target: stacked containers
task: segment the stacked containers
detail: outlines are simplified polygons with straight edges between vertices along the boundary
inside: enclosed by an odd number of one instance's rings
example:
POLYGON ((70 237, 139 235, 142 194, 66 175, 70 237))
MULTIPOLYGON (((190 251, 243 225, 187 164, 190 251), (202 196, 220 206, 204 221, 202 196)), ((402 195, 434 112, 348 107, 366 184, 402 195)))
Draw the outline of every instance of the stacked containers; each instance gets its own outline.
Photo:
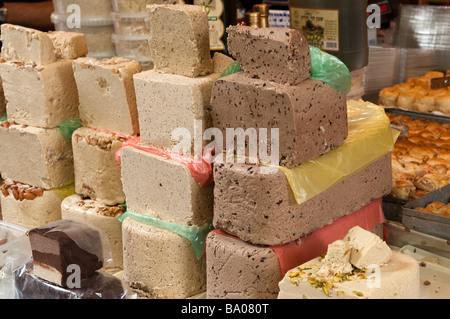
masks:
POLYGON ((152 62, 148 40, 150 38, 149 17, 146 11, 146 5, 155 1, 144 0, 136 1, 116 0, 112 0, 113 11, 111 14, 115 32, 112 37, 112 42, 114 43, 116 52, 118 56, 130 58, 139 61, 144 69, 151 68, 152 62))
POLYGON ((50 18, 54 24, 57 31, 68 31, 85 33, 89 51, 88 56, 99 58, 108 58, 116 55, 114 43, 112 41, 112 36, 114 32, 114 25, 111 17, 112 5, 111 0, 98 0, 94 1, 84 0, 53 0, 55 11, 50 18))

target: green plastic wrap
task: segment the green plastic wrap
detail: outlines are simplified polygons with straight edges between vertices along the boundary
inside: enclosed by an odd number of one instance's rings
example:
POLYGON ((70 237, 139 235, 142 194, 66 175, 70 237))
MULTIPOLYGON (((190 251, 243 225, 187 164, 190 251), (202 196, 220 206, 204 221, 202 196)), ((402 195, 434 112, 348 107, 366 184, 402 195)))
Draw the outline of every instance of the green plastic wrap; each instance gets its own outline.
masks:
POLYGON ((145 215, 133 212, 127 209, 127 211, 118 219, 122 223, 124 219, 128 217, 145 224, 161 229, 170 231, 179 235, 190 241, 191 243, 197 259, 202 258, 204 252, 204 248, 206 241, 206 237, 209 232, 214 229, 210 222, 200 226, 195 226, 183 225, 167 221, 162 220, 149 215, 145 215))
POLYGON ((0 122, 4 122, 7 121, 7 114, 4 114, 4 115, 0 117, 0 122))
POLYGON ((278 166, 285 174, 292 189, 298 205, 308 200, 327 189, 341 180, 362 169, 379 159, 393 150, 395 142, 398 136, 399 132, 390 128, 390 121, 383 108, 369 102, 348 100, 348 123, 349 129, 348 136, 342 145, 326 154, 302 164, 296 168, 290 169, 284 167, 278 166))
POLYGON ((227 76, 241 71, 241 66, 239 62, 237 61, 233 61, 235 62, 231 62, 227 68, 223 71, 219 78, 227 76))
POLYGON ((59 125, 58 126, 62 134, 65 138, 71 139, 74 131, 82 126, 80 119, 76 118, 65 122, 59 125))
POLYGON ((345 94, 349 93, 351 89, 351 77, 350 72, 346 65, 336 57, 321 50, 315 47, 310 46, 311 60, 311 74, 310 79, 319 80, 328 84, 339 91, 345 94))

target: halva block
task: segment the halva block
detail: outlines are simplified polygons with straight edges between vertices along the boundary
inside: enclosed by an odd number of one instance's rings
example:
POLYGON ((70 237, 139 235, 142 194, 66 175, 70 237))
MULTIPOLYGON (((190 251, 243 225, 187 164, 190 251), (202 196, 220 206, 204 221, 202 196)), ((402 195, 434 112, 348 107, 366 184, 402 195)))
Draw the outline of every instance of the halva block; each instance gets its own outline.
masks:
POLYGON ((10 24, 1 24, 1 34, 0 39, 2 42, 1 56, 4 61, 20 62, 28 64, 43 65, 57 61, 52 41, 46 32, 41 31, 21 26, 10 24))
POLYGON ((61 219, 61 205, 62 199, 60 195, 52 189, 48 190, 21 183, 17 183, 8 179, 1 185, 1 191, 0 198, 2 209, 3 221, 29 229, 41 226, 54 221, 61 219))
POLYGON ((73 156, 71 140, 64 137, 59 128, 50 129, 46 129, 29 126, 15 125, 8 122, 4 122, 0 124, 0 144, 2 147, 2 152, 0 152, 0 165, 3 178, 45 189, 57 188, 74 182, 73 156))
MULTIPOLYGON (((278 129, 278 138, 274 140, 278 145, 279 164, 291 168, 325 153, 341 145, 348 135, 347 106, 345 94, 320 81, 308 79, 295 86, 290 86, 264 80, 248 78, 242 71, 219 79, 214 83, 211 100, 213 127, 220 129, 224 137, 224 144, 223 149, 229 152, 234 150, 228 149, 230 144, 229 132, 240 130, 245 133, 255 129, 258 142, 265 142, 269 155, 272 148, 272 129, 278 129), (266 137, 260 132, 265 129, 266 137)), ((258 146, 249 142, 241 146, 237 141, 234 148, 242 147, 246 154, 251 154, 251 148, 258 150, 258 146)))
POLYGON ((21 124, 47 128, 53 128, 67 121, 78 117, 78 93, 72 68, 72 60, 63 59, 56 62, 40 66, 35 65, 11 62, 0 63, 0 75, 3 81, 3 87, 5 96, 8 119, 17 123, 21 124))
POLYGON ((172 152, 178 146, 177 152, 189 155, 196 155, 194 141, 196 134, 200 146, 199 151, 210 142, 203 139, 203 131, 212 126, 210 103, 212 86, 215 80, 220 76, 217 72, 210 75, 193 78, 149 70, 134 76, 141 134, 141 143, 155 146, 172 152), (177 133, 178 128, 183 130, 177 133))
POLYGON ((82 57, 73 62, 74 73, 77 85, 79 97, 79 111, 80 119, 84 126, 92 127, 97 129, 101 129, 132 136, 139 134, 139 125, 133 77, 134 74, 141 72, 141 65, 137 61, 121 57, 115 57, 107 59, 98 60, 91 57, 82 57))
POLYGON ((155 70, 192 77, 206 75, 212 73, 212 63, 210 53, 209 26, 207 13, 201 6, 185 5, 180 5, 151 5, 147 6, 147 11, 149 15, 151 34, 149 41, 150 48, 155 70))
POLYGON ((206 290, 206 282, 205 259, 197 259, 191 244, 188 240, 168 230, 161 229, 141 223, 131 218, 125 218, 122 225, 123 241, 123 260, 124 264, 123 275, 123 280, 128 283, 131 287, 139 290, 150 299, 182 299, 196 295, 206 290))
POLYGON ((88 48, 85 34, 77 32, 57 31, 49 31, 48 34, 53 44, 56 56, 59 59, 74 59, 88 55, 88 48))
POLYGON ((257 246, 235 238, 213 232, 208 234, 206 245, 207 275, 207 299, 275 299, 279 291, 278 284, 282 276, 276 253, 269 247, 257 246))
POLYGON ((227 29, 228 36, 227 40, 228 44, 228 50, 235 59, 240 62, 242 69, 247 76, 289 85, 297 85, 311 76, 311 57, 308 43, 305 37, 298 31, 293 29, 275 28, 257 28, 239 25, 237 26, 229 26, 227 29))
POLYGON ((213 185, 200 187, 192 175, 188 167, 173 160, 164 158, 132 147, 124 147, 122 154, 122 179, 124 192, 126 196, 127 207, 132 211, 141 214, 147 214, 166 221, 187 225, 202 225, 212 220, 213 210, 213 185))
POLYGON ((72 142, 74 163, 75 189, 76 193, 92 198, 105 205, 113 205, 120 204, 125 202, 125 195, 123 191, 121 177, 121 166, 115 157, 115 153, 122 146, 126 139, 111 133, 100 131, 85 127, 81 127, 74 132, 72 136, 72 142))
POLYGON ((392 177, 390 159, 390 153, 371 164, 340 181, 308 200, 300 204, 296 201, 292 190, 284 173, 280 168, 268 173, 262 170, 263 166, 240 164, 222 164, 214 166, 214 214, 213 223, 215 228, 219 228, 230 234, 250 243, 260 245, 279 245, 293 241, 315 230, 331 223, 342 216, 348 215, 368 204, 373 200, 382 197, 390 192, 392 185, 392 177))

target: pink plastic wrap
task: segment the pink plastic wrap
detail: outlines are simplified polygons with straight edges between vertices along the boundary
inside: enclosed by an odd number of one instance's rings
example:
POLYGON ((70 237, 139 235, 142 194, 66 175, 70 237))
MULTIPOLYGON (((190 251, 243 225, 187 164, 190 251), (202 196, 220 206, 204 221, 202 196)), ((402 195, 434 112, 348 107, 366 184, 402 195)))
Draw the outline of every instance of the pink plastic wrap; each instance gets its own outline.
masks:
POLYGON ((187 166, 196 182, 202 187, 207 186, 211 184, 213 180, 212 160, 209 159, 213 156, 213 151, 209 151, 199 159, 199 157, 195 158, 183 155, 176 153, 169 152, 150 146, 140 144, 140 137, 136 137, 134 138, 128 139, 116 153, 116 161, 121 162, 122 151, 124 147, 133 147, 140 150, 168 159, 172 160, 183 165, 187 166))
MULTIPOLYGON (((378 198, 367 205, 349 215, 340 218, 336 220, 331 224, 325 226, 295 241, 282 245, 274 246, 270 246, 277 256, 280 266, 282 277, 286 272, 295 267, 321 255, 326 253, 328 245, 336 240, 341 239, 346 235, 349 229, 355 226, 359 226, 367 230, 371 230, 386 221, 382 209, 382 199, 378 198)), ((216 229, 211 231, 236 239, 240 239, 226 233, 220 229, 216 229)))

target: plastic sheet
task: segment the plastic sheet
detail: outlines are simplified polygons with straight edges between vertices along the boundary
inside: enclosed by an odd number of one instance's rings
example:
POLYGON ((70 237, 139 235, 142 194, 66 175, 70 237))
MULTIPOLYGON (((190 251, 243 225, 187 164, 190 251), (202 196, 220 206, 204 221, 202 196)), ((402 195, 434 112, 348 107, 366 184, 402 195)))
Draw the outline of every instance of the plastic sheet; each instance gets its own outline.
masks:
POLYGON ((56 188, 53 188, 52 191, 62 200, 69 196, 76 194, 75 189, 75 184, 73 183, 71 184, 56 188))
POLYGON ((279 166, 278 168, 284 172, 292 189, 298 205, 304 202, 327 189, 341 180, 362 169, 393 150, 395 141, 399 133, 398 131, 393 131, 390 126, 390 121, 383 108, 369 102, 350 100, 348 102, 348 127, 349 131, 348 136, 342 145, 335 149, 324 155, 309 161, 295 168, 291 169, 279 166))
POLYGON ((197 259, 201 259, 203 255, 206 239, 207 234, 213 229, 212 223, 207 223, 203 225, 197 226, 183 225, 167 221, 162 220, 149 215, 138 214, 128 210, 119 218, 119 221, 123 222, 124 219, 128 217, 145 224, 161 229, 167 230, 177 234, 190 241, 191 243, 197 259))
POLYGON ((229 65, 222 73, 219 77, 219 78, 224 77, 230 75, 234 73, 240 72, 242 70, 241 67, 240 63, 237 61, 233 61, 235 62, 231 62, 229 65))
POLYGON ((58 126, 62 134, 65 138, 71 139, 72 135, 74 131, 82 126, 81 122, 79 118, 75 118, 77 119, 72 119, 63 123, 59 125, 58 126))
POLYGON ((204 154, 201 159, 199 157, 195 158, 183 155, 176 153, 169 152, 153 147, 145 145, 140 145, 140 137, 136 137, 130 139, 125 142, 122 146, 116 153, 116 161, 121 162, 122 151, 125 146, 133 147, 140 150, 168 159, 172 160, 183 165, 187 166, 191 173, 193 177, 201 187, 207 186, 211 184, 213 180, 212 160, 210 159, 213 154, 207 150, 204 151, 204 154))
POLYGON ((0 117, 0 122, 4 122, 7 121, 7 116, 5 113, 4 115, 0 117))
POLYGON ((14 299, 14 272, 30 261, 32 257, 30 244, 27 236, 26 235, 26 229, 15 225, 0 221, 0 299, 14 299))
POLYGON ((18 269, 15 273, 15 299, 137 299, 136 293, 132 292, 128 286, 120 279, 110 274, 101 271, 97 271, 81 283, 81 288, 64 288, 48 282, 37 277, 33 274, 33 264, 31 262, 18 269))
POLYGON ((310 46, 311 58, 311 74, 310 79, 319 80, 326 83, 341 92, 345 94, 349 93, 351 89, 351 77, 350 72, 346 65, 336 57, 321 50, 315 47, 310 46))

